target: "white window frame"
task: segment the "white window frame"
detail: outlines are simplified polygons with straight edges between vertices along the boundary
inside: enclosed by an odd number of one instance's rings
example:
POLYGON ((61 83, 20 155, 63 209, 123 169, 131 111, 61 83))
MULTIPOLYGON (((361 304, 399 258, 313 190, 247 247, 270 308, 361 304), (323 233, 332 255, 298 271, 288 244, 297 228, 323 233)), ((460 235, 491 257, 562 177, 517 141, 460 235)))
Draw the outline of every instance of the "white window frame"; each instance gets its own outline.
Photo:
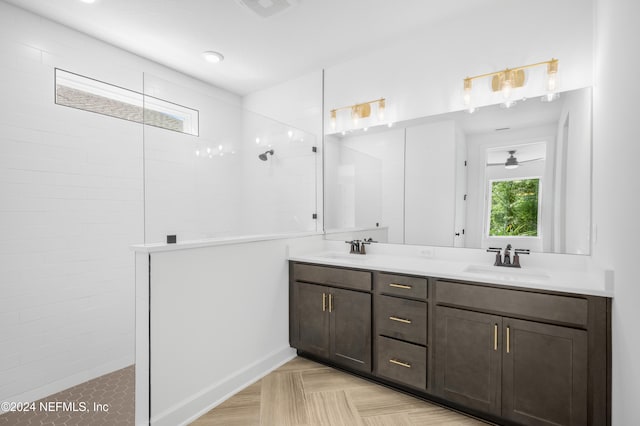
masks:
POLYGON ((61 69, 55 67, 54 76, 56 90, 55 103, 59 105, 83 110, 116 118, 137 122, 117 115, 110 115, 73 106, 58 102, 57 89, 58 85, 67 87, 90 94, 106 98, 136 107, 141 109, 143 124, 191 135, 199 137, 199 111, 191 108, 131 90, 78 74, 61 69), (183 126, 182 131, 157 125, 152 123, 144 122, 144 110, 153 110, 174 118, 182 122, 183 126))

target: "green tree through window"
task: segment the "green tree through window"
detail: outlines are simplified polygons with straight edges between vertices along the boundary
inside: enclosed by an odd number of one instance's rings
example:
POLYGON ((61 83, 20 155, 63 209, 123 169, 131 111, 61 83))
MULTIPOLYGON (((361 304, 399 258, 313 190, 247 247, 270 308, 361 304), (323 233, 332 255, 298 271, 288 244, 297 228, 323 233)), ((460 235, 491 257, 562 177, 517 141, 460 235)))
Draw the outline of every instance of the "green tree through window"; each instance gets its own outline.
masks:
POLYGON ((538 208, 539 178, 528 179, 493 181, 491 185, 491 202, 489 236, 527 236, 534 237, 538 236, 538 208))

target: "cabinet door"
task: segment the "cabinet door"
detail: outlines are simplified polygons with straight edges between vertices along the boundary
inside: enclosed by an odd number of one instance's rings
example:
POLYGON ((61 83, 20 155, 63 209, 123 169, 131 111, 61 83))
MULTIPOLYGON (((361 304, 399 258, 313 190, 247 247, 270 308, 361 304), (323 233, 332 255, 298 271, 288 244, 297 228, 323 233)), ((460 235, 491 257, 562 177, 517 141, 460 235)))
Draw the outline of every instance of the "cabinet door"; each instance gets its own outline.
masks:
POLYGON ((504 318, 503 323, 505 343, 506 347, 503 353, 503 370, 502 413, 504 417, 525 425, 587 425, 587 331, 533 322, 504 318))
POLYGON ((297 349, 309 352, 319 356, 329 357, 329 329, 328 288, 316 285, 296 282, 296 294, 294 302, 296 317, 295 315, 296 327, 293 327, 297 334, 294 340, 297 345, 297 349))
POLYGON ((502 343, 499 338, 502 325, 502 318, 498 316, 444 307, 436 305, 435 314, 436 329, 435 334, 435 392, 444 398, 471 408, 500 416, 500 401, 501 353, 502 343))
POLYGON ((331 360, 357 370, 371 372, 371 294, 331 288, 330 312, 331 360))

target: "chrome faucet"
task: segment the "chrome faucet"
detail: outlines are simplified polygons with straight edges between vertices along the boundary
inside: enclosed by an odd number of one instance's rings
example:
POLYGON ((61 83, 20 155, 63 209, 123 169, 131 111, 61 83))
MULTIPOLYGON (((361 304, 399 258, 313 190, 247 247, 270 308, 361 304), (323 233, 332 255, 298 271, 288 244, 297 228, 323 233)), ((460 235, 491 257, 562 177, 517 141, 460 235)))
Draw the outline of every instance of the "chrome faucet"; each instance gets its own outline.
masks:
POLYGON ((491 252, 496 253, 495 261, 493 266, 513 267, 517 268, 521 268, 519 257, 519 255, 523 254, 527 255, 531 253, 529 249, 515 249, 514 252, 513 263, 511 260, 511 256, 510 252, 512 248, 511 244, 508 244, 504 250, 504 255, 502 255, 502 249, 495 247, 489 247, 486 252, 491 252))

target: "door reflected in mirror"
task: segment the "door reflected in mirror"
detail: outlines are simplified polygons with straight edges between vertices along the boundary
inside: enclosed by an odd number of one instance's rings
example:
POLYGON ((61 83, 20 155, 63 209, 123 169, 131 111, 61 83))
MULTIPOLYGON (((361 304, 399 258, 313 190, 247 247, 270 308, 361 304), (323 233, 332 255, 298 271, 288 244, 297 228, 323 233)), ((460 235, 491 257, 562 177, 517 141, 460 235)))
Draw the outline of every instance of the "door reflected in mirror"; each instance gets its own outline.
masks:
POLYGON ((325 137, 325 229, 327 239, 347 239, 369 237, 381 242, 452 247, 482 248, 509 245, 533 251, 589 255, 591 219, 591 88, 562 92, 557 101, 545 103, 533 98, 508 109, 497 106, 486 107, 472 114, 462 111, 400 123, 390 129, 386 127, 325 137))

